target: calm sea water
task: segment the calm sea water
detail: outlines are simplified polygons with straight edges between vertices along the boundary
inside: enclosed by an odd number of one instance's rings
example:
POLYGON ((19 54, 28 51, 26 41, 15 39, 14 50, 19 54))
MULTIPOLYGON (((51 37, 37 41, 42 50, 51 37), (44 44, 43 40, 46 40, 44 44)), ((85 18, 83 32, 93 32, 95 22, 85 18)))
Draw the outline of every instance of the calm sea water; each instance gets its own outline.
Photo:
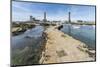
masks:
POLYGON ((90 48, 95 49, 96 45, 95 36, 96 32, 95 34, 95 25, 69 25, 71 26, 67 25, 63 25, 64 27, 60 30, 67 34, 69 34, 76 39, 77 39, 83 42, 89 46, 90 48), (69 29, 70 26, 70 30, 69 29), (68 32, 70 31, 70 33, 68 32))
MULTIPOLYGON (((76 39, 77 39, 85 43, 90 47, 94 49, 95 49, 95 44, 96 46, 95 41, 95 26, 83 25, 66 25, 68 24, 62 26, 64 27, 60 30, 66 34, 69 34, 69 28, 67 27, 70 27, 70 35, 76 39)), ((14 48, 24 47, 30 44, 30 45, 34 45, 39 44, 39 43, 41 40, 42 34, 44 30, 45 29, 41 26, 36 26, 35 28, 28 30, 22 34, 17 36, 13 36, 12 39, 12 48, 16 49, 14 48)))
POLYGON ((27 31, 22 34, 17 36, 13 36, 12 39, 11 43, 13 43, 11 45, 13 50, 14 48, 14 51, 17 47, 19 49, 20 48, 25 48, 27 46, 31 46, 32 45, 36 47, 39 45, 42 39, 42 34, 44 30, 45 29, 41 26, 38 26, 32 29, 27 30, 27 31))

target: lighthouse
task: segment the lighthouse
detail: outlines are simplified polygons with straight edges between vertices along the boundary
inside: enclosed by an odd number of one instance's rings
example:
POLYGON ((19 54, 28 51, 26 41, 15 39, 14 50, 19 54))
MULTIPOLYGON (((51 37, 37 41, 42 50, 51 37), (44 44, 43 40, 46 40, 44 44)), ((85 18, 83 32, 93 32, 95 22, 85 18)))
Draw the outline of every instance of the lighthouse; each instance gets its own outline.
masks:
POLYGON ((44 12, 44 17, 43 21, 46 22, 47 21, 46 16, 46 12, 44 12))

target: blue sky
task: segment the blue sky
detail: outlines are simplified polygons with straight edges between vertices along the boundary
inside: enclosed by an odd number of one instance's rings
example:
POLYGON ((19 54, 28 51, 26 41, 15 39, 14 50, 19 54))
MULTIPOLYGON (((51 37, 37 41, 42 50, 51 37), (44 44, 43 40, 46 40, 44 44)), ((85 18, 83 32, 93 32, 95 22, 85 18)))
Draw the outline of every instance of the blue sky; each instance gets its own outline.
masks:
POLYGON ((25 21, 29 20, 29 16, 31 15, 37 19, 43 20, 43 13, 46 12, 47 14, 47 20, 63 20, 61 21, 66 20, 68 20, 68 13, 70 10, 71 14, 71 20, 74 20, 72 21, 76 20, 80 20, 91 21, 95 21, 95 7, 93 6, 87 6, 73 5, 69 5, 55 4, 38 3, 24 2, 12 2, 12 21, 25 21))

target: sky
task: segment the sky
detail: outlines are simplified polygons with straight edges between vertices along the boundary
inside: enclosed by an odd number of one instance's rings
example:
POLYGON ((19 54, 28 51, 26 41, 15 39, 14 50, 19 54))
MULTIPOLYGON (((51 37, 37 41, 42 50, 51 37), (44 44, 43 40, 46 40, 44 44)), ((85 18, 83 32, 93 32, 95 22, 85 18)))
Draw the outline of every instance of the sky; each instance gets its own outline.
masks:
POLYGON ((30 15, 31 15, 37 19, 42 20, 43 20, 44 16, 44 12, 48 13, 47 14, 47 20, 54 21, 52 20, 60 21, 64 21, 68 20, 68 12, 71 12, 71 20, 74 21, 78 20, 89 21, 95 21, 95 7, 93 6, 88 6, 76 5, 62 4, 55 4, 51 3, 51 4, 46 3, 42 3, 28 2, 17 2, 13 1, 12 4, 12 21, 25 21, 29 20, 30 15))

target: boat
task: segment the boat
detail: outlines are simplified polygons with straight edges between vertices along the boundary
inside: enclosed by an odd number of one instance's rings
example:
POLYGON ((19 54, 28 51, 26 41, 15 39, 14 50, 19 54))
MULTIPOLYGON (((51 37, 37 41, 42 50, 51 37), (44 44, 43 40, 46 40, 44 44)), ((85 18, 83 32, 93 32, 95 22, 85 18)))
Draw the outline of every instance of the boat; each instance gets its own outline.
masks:
POLYGON ((77 29, 81 27, 77 25, 76 25, 71 26, 75 29, 77 29))

